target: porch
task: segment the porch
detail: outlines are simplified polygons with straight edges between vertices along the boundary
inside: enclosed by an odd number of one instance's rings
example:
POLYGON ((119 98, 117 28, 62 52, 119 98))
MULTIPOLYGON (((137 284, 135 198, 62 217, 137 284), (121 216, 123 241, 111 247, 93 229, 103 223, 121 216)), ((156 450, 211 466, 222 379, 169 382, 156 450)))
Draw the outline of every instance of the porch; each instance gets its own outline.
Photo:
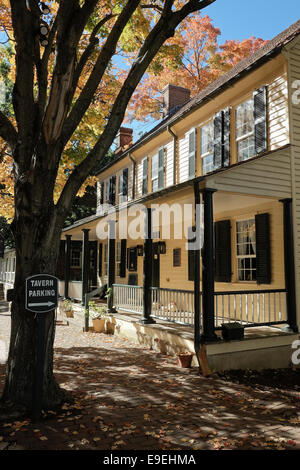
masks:
MULTIPOLYGON (((299 335, 282 329, 281 325, 257 326, 246 328, 244 337, 242 341, 222 341, 221 329, 216 330, 217 340, 205 345, 208 363, 212 372, 217 371, 237 369, 252 369, 256 370, 268 368, 285 368, 290 366, 291 360, 291 346, 293 341, 299 339, 299 335)), ((131 312, 120 309, 114 313, 107 316, 105 328, 106 333, 115 335, 166 355, 175 356, 180 352, 190 352, 194 354, 192 366, 199 366, 195 351, 194 337, 195 333, 193 326, 156 317, 155 323, 147 324, 141 323, 142 312, 131 312)), ((68 318, 69 322, 85 329, 86 325, 85 308, 77 302, 74 306, 74 318, 68 318)), ((89 330, 93 332, 93 325, 90 317, 89 322, 89 330)), ((64 319, 59 314, 58 318, 64 319)))
MULTIPOLYGON (((77 298, 86 308, 94 289, 107 285, 111 293, 108 300, 108 308, 114 332, 128 331, 137 340, 145 340, 152 348, 157 344, 168 344, 167 350, 174 350, 174 346, 198 352, 202 344, 206 345, 208 355, 228 354, 224 360, 230 363, 230 354, 237 353, 246 358, 248 349, 261 356, 262 364, 266 348, 270 354, 269 365, 273 363, 271 356, 277 347, 286 347, 284 355, 286 366, 291 355, 291 343, 293 338, 298 338, 295 296, 295 287, 292 233, 292 200, 288 198, 280 200, 272 195, 237 194, 223 191, 216 191, 196 183, 192 188, 186 188, 177 194, 175 201, 181 208, 188 204, 193 208, 192 221, 188 220, 188 235, 175 238, 175 230, 186 221, 177 217, 177 222, 163 216, 161 221, 154 223, 153 214, 158 209, 150 205, 144 207, 144 238, 121 237, 116 231, 121 222, 121 209, 114 221, 105 215, 66 230, 65 251, 65 282, 62 286, 65 297, 77 298), (71 242, 79 243, 80 236, 82 249, 80 257, 82 273, 81 281, 74 281, 70 277, 70 258, 71 242), (244 334, 240 341, 222 341, 224 328, 230 328, 233 323, 239 323, 244 334), (97 224, 99 220, 107 222, 107 241, 98 241, 98 247, 91 251, 97 237, 97 224), (162 327, 168 339, 161 342, 161 333, 156 337, 162 327), (168 225, 173 235, 164 237, 164 229, 168 225), (70 295, 77 282, 77 297, 70 295)), ((166 203, 171 207, 173 195, 167 195, 158 200, 162 207, 166 203)), ((247 364, 244 359, 236 364, 247 364)))
MULTIPOLYGON (((266 290, 257 290, 225 291, 214 292, 214 324, 215 330, 220 330, 223 323, 236 322, 240 322, 244 328, 263 326, 280 325, 284 325, 288 324, 286 299, 286 289, 268 289, 266 290)), ((151 317, 171 322, 194 327, 195 309, 195 302, 194 291, 164 288, 151 287, 151 317)), ((118 312, 129 312, 142 315, 143 311, 143 287, 120 284, 113 284, 113 292, 114 306, 118 312)), ((201 331, 203 327, 202 311, 200 311, 200 318, 199 327, 201 331)), ((202 306, 202 292, 199 292, 200 302, 202 306)))

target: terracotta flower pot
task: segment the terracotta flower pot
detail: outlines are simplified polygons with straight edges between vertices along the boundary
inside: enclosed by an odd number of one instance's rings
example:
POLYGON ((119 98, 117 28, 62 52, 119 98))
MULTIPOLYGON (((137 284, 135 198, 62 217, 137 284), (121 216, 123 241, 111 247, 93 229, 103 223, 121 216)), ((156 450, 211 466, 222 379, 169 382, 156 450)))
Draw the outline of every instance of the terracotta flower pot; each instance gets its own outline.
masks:
POLYGON ((105 318, 102 318, 98 319, 93 319, 93 328, 95 332, 97 332, 101 333, 105 331, 105 318))
POLYGON ((65 310, 66 317, 71 318, 73 318, 74 317, 73 310, 65 310))
POLYGON ((177 357, 178 365, 183 368, 187 368, 191 367, 191 364, 194 353, 179 353, 177 357))

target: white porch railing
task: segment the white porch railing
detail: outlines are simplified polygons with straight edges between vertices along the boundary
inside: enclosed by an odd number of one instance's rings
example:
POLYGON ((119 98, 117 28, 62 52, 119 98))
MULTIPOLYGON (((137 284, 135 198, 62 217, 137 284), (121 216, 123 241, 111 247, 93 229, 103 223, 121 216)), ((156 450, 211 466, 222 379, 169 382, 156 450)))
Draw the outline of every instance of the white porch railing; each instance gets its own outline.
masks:
POLYGON ((114 284, 113 287, 113 302, 115 307, 121 310, 136 313, 142 314, 143 306, 143 289, 141 286, 114 284))
MULTIPOLYGON (((286 290, 282 289, 274 290, 233 291, 221 292, 215 292, 214 296, 215 302, 215 328, 219 329, 223 323, 234 322, 240 322, 246 327, 264 325, 283 324, 287 322, 286 290)), ((152 316, 169 321, 194 326, 194 291, 151 287, 152 316)), ((113 293, 114 305, 118 310, 142 314, 143 308, 143 290, 142 286, 137 286, 118 284, 113 284, 113 293)), ((200 292, 200 312, 202 309, 202 301, 200 292)), ((202 326, 202 315, 200 315, 200 329, 202 326)))
POLYGON ((190 325, 194 325, 194 291, 182 290, 152 287, 151 289, 152 295, 152 316, 169 321, 190 325))
POLYGON ((287 322, 286 290, 282 289, 270 290, 215 292, 215 326, 220 327, 222 323, 233 322, 240 322, 246 326, 267 325, 285 323, 287 322))

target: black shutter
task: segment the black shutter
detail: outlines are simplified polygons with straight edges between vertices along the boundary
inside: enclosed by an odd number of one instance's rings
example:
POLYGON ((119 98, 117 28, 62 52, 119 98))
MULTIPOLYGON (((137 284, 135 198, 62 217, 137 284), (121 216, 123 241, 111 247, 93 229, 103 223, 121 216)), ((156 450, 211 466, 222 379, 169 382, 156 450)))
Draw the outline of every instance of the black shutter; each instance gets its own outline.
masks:
POLYGON ((103 244, 101 243, 99 244, 98 253, 98 272, 99 276, 102 276, 102 266, 103 250, 103 244))
POLYGON ((109 203, 112 205, 116 204, 115 203, 116 185, 116 176, 112 176, 110 179, 109 186, 109 203))
POLYGON ((143 161, 143 171, 142 188, 142 195, 143 195, 147 194, 148 190, 148 157, 146 157, 143 161))
POLYGON ((195 234, 192 227, 188 227, 188 241, 191 242, 191 246, 188 247, 193 249, 188 249, 188 280, 190 281, 194 281, 195 263, 195 250, 194 248, 195 234))
POLYGON ((119 276, 122 277, 126 277, 126 253, 127 249, 126 248, 127 244, 127 240, 125 239, 121 239, 121 256, 120 267, 120 271, 119 276))
POLYGON ((225 220, 223 221, 219 221, 214 224, 215 236, 215 282, 231 282, 232 269, 231 262, 231 225, 230 220, 225 220))
POLYGON ((271 266, 270 243, 270 222, 268 212, 263 214, 259 214, 255 216, 256 243, 256 278, 258 284, 271 284, 271 266))
POLYGON ((163 189, 164 185, 164 148, 160 148, 158 154, 158 189, 163 189))
POLYGON ((223 154, 222 159, 223 163, 223 167, 225 167, 229 166, 230 162, 230 108, 228 108, 223 111, 223 154))
POLYGON ((223 144, 223 113, 222 111, 220 112, 214 116, 214 169, 216 169, 221 168, 222 164, 223 147, 222 142, 223 144))
POLYGON ((255 91, 253 96, 254 102, 254 125, 255 147, 256 155, 267 150, 267 90, 265 86, 255 91))
POLYGON ((123 170, 122 181, 122 192, 123 196, 128 196, 128 168, 127 168, 123 170))
POLYGON ((101 182, 100 185, 100 205, 103 205, 104 201, 104 182, 101 182))
POLYGON ((61 280, 63 280, 65 275, 65 240, 61 240, 60 243, 59 251, 59 255, 56 268, 56 271, 55 275, 61 280))

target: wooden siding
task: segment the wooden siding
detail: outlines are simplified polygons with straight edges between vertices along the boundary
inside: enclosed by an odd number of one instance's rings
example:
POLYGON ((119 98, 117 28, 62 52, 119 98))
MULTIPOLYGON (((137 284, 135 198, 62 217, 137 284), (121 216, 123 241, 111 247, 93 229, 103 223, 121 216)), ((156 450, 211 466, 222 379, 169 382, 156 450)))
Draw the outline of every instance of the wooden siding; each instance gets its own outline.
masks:
POLYGON ((165 187, 168 187, 173 185, 173 178, 174 158, 174 146, 173 141, 170 141, 165 147, 165 187))
POLYGON ((291 197, 291 180, 290 157, 290 148, 279 150, 270 155, 266 155, 262 157, 249 161, 207 177, 206 182, 207 187, 211 187, 216 189, 245 194, 274 197, 280 199, 280 198, 291 197))
POLYGON ((188 162, 188 146, 189 142, 188 138, 189 134, 187 131, 183 136, 179 138, 178 147, 179 147, 178 156, 178 183, 181 183, 188 180, 189 179, 188 162))
POLYGON ((268 118, 269 151, 275 150, 289 143, 289 129, 288 106, 287 74, 285 72, 283 75, 279 76, 268 85, 268 100, 267 102, 268 118))
MULTIPOLYGON (((145 158, 142 158, 138 163, 137 161, 136 174, 136 197, 138 198, 142 197, 143 176, 143 159, 145 158)), ((148 173, 148 186, 149 184, 149 171, 148 173)), ((149 164, 148 166, 148 171, 149 169, 149 164)))
POLYGON ((292 184, 293 209, 294 229, 295 272, 296 284, 297 319, 298 325, 300 328, 300 135, 299 131, 300 127, 300 103, 297 103, 295 99, 295 93, 299 88, 299 82, 297 88, 293 87, 294 82, 300 80, 300 38, 298 37, 288 46, 286 51, 288 62, 288 76, 289 98, 290 120, 291 125, 290 128, 292 149, 291 150, 291 162, 292 184))

